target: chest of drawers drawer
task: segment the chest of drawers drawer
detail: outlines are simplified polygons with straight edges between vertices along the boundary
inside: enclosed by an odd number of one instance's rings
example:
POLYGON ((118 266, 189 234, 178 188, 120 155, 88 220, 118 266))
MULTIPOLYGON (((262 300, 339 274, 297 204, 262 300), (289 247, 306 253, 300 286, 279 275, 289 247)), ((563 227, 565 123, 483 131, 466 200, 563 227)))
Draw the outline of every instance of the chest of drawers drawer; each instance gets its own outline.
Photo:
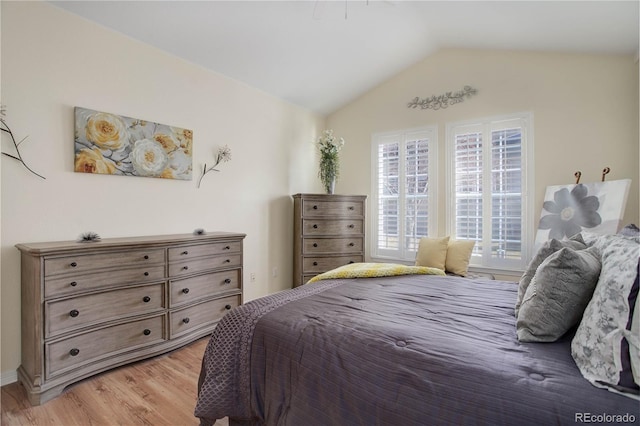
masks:
POLYGON ((165 262, 165 255, 164 250, 154 249, 144 250, 125 251, 72 256, 56 258, 45 258, 44 263, 45 277, 67 273, 82 273, 93 270, 135 265, 146 266, 165 262))
POLYGON ((353 255, 349 256, 316 257, 305 257, 303 260, 303 270, 305 274, 314 273, 318 274, 351 263, 363 262, 363 257, 360 255, 353 255))
POLYGON ((182 261, 205 256, 225 255, 231 253, 238 253, 242 251, 242 246, 240 242, 225 242, 223 243, 217 243, 204 245, 202 244, 170 248, 168 251, 169 262, 182 261))
POLYGON ((234 295, 200 303, 187 308, 174 310, 170 314, 170 338, 175 338, 194 329, 208 326, 212 326, 216 323, 231 309, 240 305, 241 301, 239 295, 234 295))
POLYGON ((184 279, 170 280, 170 307, 175 307, 189 303, 218 293, 239 290, 241 281, 240 270, 236 269, 226 271, 199 275, 184 279))
POLYGON ((165 327, 166 315, 162 314, 152 317, 97 329, 68 338, 50 342, 45 345, 45 352, 47 361, 46 378, 52 378, 63 374, 70 369, 77 369, 123 350, 139 349, 166 340, 166 334, 165 327))
POLYGON ((303 242, 303 252, 305 255, 326 254, 354 253, 359 253, 363 251, 363 237, 353 237, 351 238, 305 238, 303 242))
POLYGON ((364 215, 364 204, 360 201, 339 201, 317 200, 302 200, 302 212, 305 217, 318 216, 322 217, 331 216, 338 216, 352 218, 362 218, 364 215))
POLYGON ((356 219, 352 220, 348 219, 338 219, 334 220, 318 219, 304 219, 302 226, 304 236, 313 235, 317 236, 322 235, 359 235, 363 234, 364 225, 363 220, 356 219))
POLYGON ((138 315, 161 310, 165 307, 164 283, 140 286, 97 293, 45 302, 45 325, 46 323, 45 337, 50 337, 101 322, 118 319, 129 316, 138 315))
POLYGON ((229 254, 229 255, 200 258, 173 263, 169 265, 169 275, 172 277, 182 276, 200 272, 217 268, 236 267, 240 266, 241 262, 241 254, 229 254))
POLYGON ((45 298, 57 297, 95 290, 100 290, 117 285, 143 282, 144 281, 154 281, 163 280, 165 276, 165 265, 154 265, 156 266, 125 268, 118 268, 101 272, 87 273, 77 273, 69 275, 46 278, 45 281, 44 292, 45 298))

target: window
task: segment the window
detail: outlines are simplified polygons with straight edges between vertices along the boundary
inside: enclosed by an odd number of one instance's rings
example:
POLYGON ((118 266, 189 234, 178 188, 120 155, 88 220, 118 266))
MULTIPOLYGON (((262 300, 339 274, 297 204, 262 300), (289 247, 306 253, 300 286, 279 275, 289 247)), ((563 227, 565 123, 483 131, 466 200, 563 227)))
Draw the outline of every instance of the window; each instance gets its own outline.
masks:
POLYGON ((471 123, 451 124, 447 126, 447 133, 449 177, 446 191, 449 196, 447 230, 456 238, 476 241, 471 261, 472 265, 504 269, 522 269, 528 259, 528 249, 531 238, 529 227, 528 186, 532 180, 528 175, 527 158, 533 158, 528 153, 531 149, 531 114, 520 114, 513 116, 482 120, 471 123))
POLYGON ((420 237, 434 234, 436 229, 435 198, 437 170, 437 130, 433 127, 406 131, 373 135, 373 204, 372 221, 374 228, 372 239, 372 257, 414 261, 420 237))

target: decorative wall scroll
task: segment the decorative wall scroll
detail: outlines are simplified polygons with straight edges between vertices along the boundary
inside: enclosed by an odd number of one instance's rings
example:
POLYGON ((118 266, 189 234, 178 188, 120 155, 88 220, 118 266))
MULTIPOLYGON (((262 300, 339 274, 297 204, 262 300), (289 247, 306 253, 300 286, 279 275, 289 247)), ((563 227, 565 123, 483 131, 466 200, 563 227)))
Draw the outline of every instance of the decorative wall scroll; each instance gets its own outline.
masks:
POLYGON ((128 117, 76 107, 75 112, 75 172, 150 177, 185 180, 192 180, 192 131, 185 129, 128 117))
POLYGON ((434 95, 429 98, 425 98, 421 99, 417 97, 407 104, 408 108, 432 109, 435 110, 443 109, 455 104, 462 102, 473 95, 477 94, 477 89, 467 85, 463 89, 456 92, 446 92, 445 94, 437 96, 434 95))

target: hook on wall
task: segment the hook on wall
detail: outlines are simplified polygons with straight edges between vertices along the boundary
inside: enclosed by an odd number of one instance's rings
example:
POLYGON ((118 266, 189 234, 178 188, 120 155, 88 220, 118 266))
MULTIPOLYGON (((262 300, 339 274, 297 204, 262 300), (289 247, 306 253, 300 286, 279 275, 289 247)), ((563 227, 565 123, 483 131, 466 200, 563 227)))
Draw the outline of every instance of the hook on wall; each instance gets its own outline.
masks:
POLYGON ((582 174, 581 171, 576 171, 574 174, 574 175, 576 179, 576 184, 579 184, 580 180, 582 174))
POLYGON ((611 171, 610 167, 605 167, 602 172, 602 182, 606 181, 605 180, 605 176, 611 171))

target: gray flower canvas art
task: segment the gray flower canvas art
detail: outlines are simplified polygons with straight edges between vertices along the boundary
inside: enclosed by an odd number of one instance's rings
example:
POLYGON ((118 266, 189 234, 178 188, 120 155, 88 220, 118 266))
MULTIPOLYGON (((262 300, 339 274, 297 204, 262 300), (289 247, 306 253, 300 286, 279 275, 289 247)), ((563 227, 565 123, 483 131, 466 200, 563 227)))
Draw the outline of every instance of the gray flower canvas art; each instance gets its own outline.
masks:
POLYGON ((572 237, 583 230, 600 235, 616 233, 620 225, 626 204, 631 180, 625 179, 613 181, 579 184, 549 186, 546 191, 542 210, 537 229, 535 244, 537 248, 549 239, 556 239, 560 240, 572 237))
POLYGON ((83 108, 75 107, 75 172, 150 177, 170 179, 192 180, 192 131, 186 129, 83 108))

